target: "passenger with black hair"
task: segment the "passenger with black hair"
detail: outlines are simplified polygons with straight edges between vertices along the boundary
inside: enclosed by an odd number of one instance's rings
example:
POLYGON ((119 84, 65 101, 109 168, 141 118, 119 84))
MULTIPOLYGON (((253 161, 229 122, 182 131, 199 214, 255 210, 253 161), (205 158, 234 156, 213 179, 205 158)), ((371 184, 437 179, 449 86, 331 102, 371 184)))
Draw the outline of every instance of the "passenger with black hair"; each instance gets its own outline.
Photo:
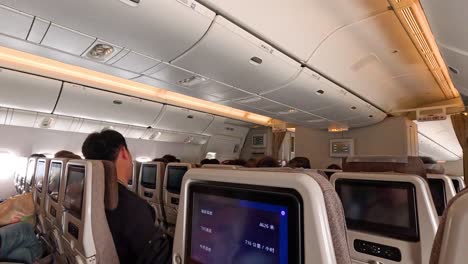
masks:
POLYGON ((287 166, 291 168, 298 168, 309 169, 311 168, 310 164, 310 160, 308 158, 304 157, 296 157, 289 161, 289 162, 287 166))
POLYGON ((86 159, 95 160, 105 160, 114 162, 116 170, 118 182, 118 204, 117 209, 106 211, 107 220, 121 264, 132 263, 137 263, 139 258, 143 258, 147 259, 148 255, 159 260, 159 263, 170 263, 170 259, 172 248, 171 244, 162 231, 155 227, 154 220, 150 206, 142 199, 137 195, 127 189, 127 184, 132 175, 132 156, 128 149, 125 138, 118 132, 111 130, 105 130, 99 133, 93 133, 88 136, 82 146, 82 152, 86 159))
POLYGON ((62 150, 55 153, 54 158, 61 158, 76 159, 80 159, 82 158, 78 155, 70 151, 64 150, 62 150))
POLYGON ((279 167, 279 165, 277 161, 273 158, 269 156, 266 156, 264 157, 258 161, 257 166, 258 168, 267 167, 279 167))
POLYGON ((166 159, 162 158, 156 158, 151 161, 156 162, 163 162, 165 164, 169 163, 168 162, 166 159))
POLYGON ((219 165, 220 163, 221 162, 217 159, 210 159, 208 164, 210 164, 219 165))
POLYGON ((204 159, 200 161, 200 165, 211 164, 210 161, 210 159, 204 159))
POLYGON ((168 163, 180 162, 180 159, 178 162, 178 159, 173 155, 167 154, 162 157, 162 158, 166 160, 167 160, 168 163))

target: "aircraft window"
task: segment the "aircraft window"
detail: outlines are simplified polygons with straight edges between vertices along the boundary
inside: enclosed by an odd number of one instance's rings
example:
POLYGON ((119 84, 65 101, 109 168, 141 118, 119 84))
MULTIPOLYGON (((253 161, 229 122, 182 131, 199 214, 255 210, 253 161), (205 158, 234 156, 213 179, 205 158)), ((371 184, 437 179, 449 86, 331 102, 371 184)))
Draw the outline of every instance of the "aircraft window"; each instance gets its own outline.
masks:
POLYGON ((19 157, 9 152, 1 152, 0 150, 0 179, 8 179, 14 175, 18 178, 24 177, 24 173, 26 170, 27 159, 23 157, 19 157))
POLYGON ((52 162, 50 166, 48 182, 48 193, 51 198, 56 202, 58 202, 59 191, 60 185, 61 176, 62 168, 62 163, 52 162))
POLYGON ((428 179, 428 181, 432 196, 435 207, 438 214, 440 216, 442 215, 445 209, 447 202, 446 197, 446 193, 444 181, 441 179, 428 179))
POLYGON ((188 241, 186 256, 188 263, 268 263, 276 264, 299 263, 301 253, 301 203, 295 194, 285 190, 260 190, 247 187, 239 188, 239 185, 229 187, 210 184, 192 184, 189 188, 189 194, 188 223, 187 227, 188 241))
POLYGON ((45 171, 45 161, 42 160, 37 162, 36 169, 35 177, 36 189, 41 193, 42 193, 43 179, 44 179, 45 171))
POLYGON ((455 180, 452 180, 454 187, 456 191, 456 193, 460 192, 460 185, 459 181, 454 179, 455 180))
POLYGON ((156 182, 157 166, 152 164, 143 164, 142 172, 141 185, 145 187, 145 188, 156 189, 156 182))
POLYGON ((83 192, 85 172, 85 168, 81 166, 70 165, 68 168, 68 172, 66 188, 65 192, 64 207, 74 216, 81 219, 82 204, 83 196, 83 192))
POLYGON ((336 190, 342 201, 345 213, 348 228, 382 235, 408 241, 419 241, 419 234, 417 218, 417 210, 415 188, 413 184, 402 182, 368 181, 345 179, 341 179, 336 182, 336 190))
POLYGON ((184 176, 188 169, 187 167, 175 166, 170 166, 169 168, 168 166, 168 171, 167 178, 168 176, 167 183, 167 190, 172 193, 179 194, 180 194, 181 185, 183 177, 184 176))

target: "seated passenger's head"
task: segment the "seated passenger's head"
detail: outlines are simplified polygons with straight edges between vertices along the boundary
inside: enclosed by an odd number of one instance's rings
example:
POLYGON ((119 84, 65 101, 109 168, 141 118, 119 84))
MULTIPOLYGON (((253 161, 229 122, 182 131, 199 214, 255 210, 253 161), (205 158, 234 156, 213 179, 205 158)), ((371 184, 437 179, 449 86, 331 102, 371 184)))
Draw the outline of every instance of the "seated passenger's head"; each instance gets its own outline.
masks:
POLYGON ((177 162, 178 162, 176 157, 173 155, 167 154, 162 157, 162 158, 166 160, 167 160, 168 163, 177 162))
POLYGON ((210 159, 204 159, 203 160, 202 159, 200 163, 201 165, 210 164, 209 161, 210 163, 210 159))
POLYGON ((29 156, 32 158, 46 158, 46 156, 44 154, 34 153, 29 156))
POLYGON ((104 130, 104 131, 93 133, 89 135, 84 142, 82 148, 82 153, 86 159, 95 160, 105 160, 114 162, 116 168, 117 176, 120 182, 128 182, 132 176, 132 157, 128 149, 125 138, 118 132, 113 130, 104 130))
POLYGON ((168 162, 166 159, 162 158, 156 158, 151 161, 156 162, 163 162, 165 164, 169 163, 168 162))
POLYGON ((218 159, 211 159, 208 161, 208 165, 209 164, 219 165, 220 163, 218 159))
MULTIPOLYGON (((339 165, 335 164, 332 164, 328 166, 327 169, 334 170, 342 170, 342 169, 339 165)), ((335 172, 327 171, 326 171, 325 174, 326 174, 329 179, 335 172)))
POLYGON ((81 157, 80 156, 75 154, 72 152, 66 150, 62 150, 55 153, 54 158, 60 158, 77 159, 81 159, 81 157))
POLYGON ((295 157, 288 163, 288 167, 295 168, 300 168, 309 169, 311 168, 309 159, 305 157, 295 157))
POLYGON ((253 158, 250 158, 246 163, 246 165, 244 166, 251 168, 255 168, 257 165, 257 160, 253 158))
POLYGON ((258 161, 257 166, 258 168, 265 167, 279 167, 278 162, 276 160, 269 156, 266 156, 258 161))

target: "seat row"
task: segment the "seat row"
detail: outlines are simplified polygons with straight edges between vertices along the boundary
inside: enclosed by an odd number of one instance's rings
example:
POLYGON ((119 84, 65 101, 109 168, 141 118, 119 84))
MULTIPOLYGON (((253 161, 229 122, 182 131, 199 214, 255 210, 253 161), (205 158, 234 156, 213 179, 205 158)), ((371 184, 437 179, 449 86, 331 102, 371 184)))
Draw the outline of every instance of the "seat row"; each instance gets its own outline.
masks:
MULTIPOLYGON (((192 169, 190 164, 149 162, 141 164, 128 188, 137 183, 137 193, 155 207, 158 224, 168 224, 168 230, 174 230, 173 263, 180 263, 361 263, 428 263, 432 253, 431 263, 463 263, 464 252, 461 248, 467 237, 462 226, 467 224, 465 214, 468 201, 463 190, 450 201, 441 221, 441 227, 435 241, 439 223, 439 217, 427 179, 432 177, 427 175, 423 163, 414 158, 409 157, 400 161, 349 160, 343 164, 344 172, 335 173, 329 181, 314 170, 249 169, 223 167, 192 169)), ((105 215, 105 210, 115 208, 118 203, 116 174, 112 163, 104 161, 53 159, 37 159, 35 167, 34 199, 39 209, 39 230, 56 245, 58 255, 70 263, 119 263, 105 215)), ((445 186, 447 179, 442 177, 445 186)))

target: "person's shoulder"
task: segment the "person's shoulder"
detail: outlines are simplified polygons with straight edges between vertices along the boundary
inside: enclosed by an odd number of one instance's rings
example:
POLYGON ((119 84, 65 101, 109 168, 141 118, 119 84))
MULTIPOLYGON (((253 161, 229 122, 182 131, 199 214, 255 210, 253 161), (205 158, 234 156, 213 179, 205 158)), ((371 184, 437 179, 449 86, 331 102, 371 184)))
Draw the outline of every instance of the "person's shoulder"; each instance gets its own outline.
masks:
POLYGON ((147 207, 147 202, 121 184, 119 184, 119 203, 125 204, 126 205, 132 207, 133 210, 144 209, 148 208, 147 207))

